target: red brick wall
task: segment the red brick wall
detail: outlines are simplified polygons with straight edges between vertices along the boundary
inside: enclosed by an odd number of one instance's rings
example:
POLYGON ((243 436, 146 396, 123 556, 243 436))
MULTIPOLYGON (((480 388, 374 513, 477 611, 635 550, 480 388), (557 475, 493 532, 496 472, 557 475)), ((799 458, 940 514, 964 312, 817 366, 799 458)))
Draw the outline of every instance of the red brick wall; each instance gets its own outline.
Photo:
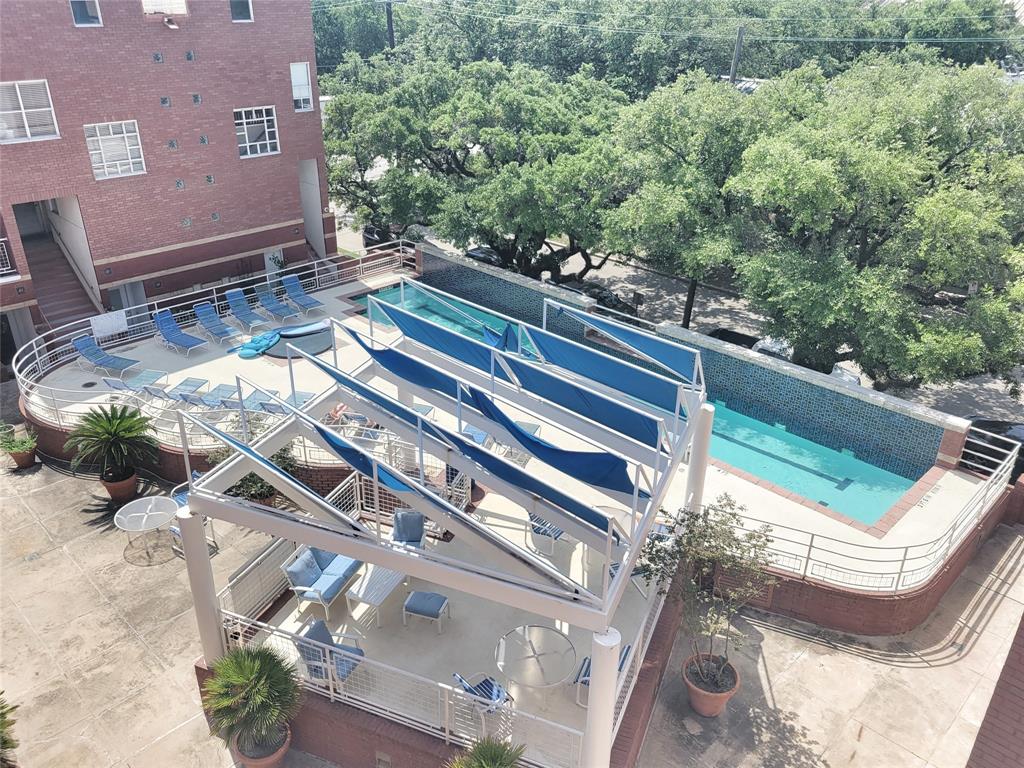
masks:
MULTIPOLYGON (((304 238, 298 179, 299 160, 319 159, 322 209, 327 205, 326 180, 309 0, 253 0, 255 23, 232 23, 227 1, 191 0, 188 16, 175 18, 179 30, 167 29, 158 17, 145 17, 137 0, 101 1, 102 28, 74 28, 67 0, 4 0, 0 30, 0 63, 4 80, 47 79, 60 132, 60 139, 0 145, 0 161, 5 171, 0 194, 0 213, 10 233, 15 260, 24 275, 24 259, 11 206, 16 203, 77 195, 101 286, 145 271, 190 264, 198 252, 187 249, 137 257, 139 266, 109 260, 130 254, 232 235, 268 225, 298 221, 276 236, 249 245, 264 248, 304 238), (93 178, 82 125, 128 119, 138 120, 147 173, 98 181, 93 178), (233 108, 275 105, 281 150, 278 155, 239 158, 234 133, 233 108), (297 113, 293 109, 289 63, 310 62, 314 111, 297 113), (161 95, 171 98, 170 108, 160 107, 161 95), (185 60, 186 50, 195 52, 195 62, 185 60), (153 62, 153 53, 162 53, 163 63, 153 62), (209 145, 199 145, 200 134, 208 136, 209 145), (103 265, 114 268, 112 276, 103 274, 103 265), (181 226, 184 218, 192 218, 191 228, 181 226), (200 105, 193 104, 193 93, 202 96, 200 105), (177 150, 167 147, 170 139, 178 141, 177 150), (177 178, 186 182, 183 190, 176 189, 177 178)), ((242 250, 241 243, 202 246, 219 257, 242 250)), ((232 275, 232 263, 226 262, 222 275, 232 275)))
POLYGON ((1007 768, 1024 765, 1024 619, 1019 626, 967 764, 967 768, 1007 768))

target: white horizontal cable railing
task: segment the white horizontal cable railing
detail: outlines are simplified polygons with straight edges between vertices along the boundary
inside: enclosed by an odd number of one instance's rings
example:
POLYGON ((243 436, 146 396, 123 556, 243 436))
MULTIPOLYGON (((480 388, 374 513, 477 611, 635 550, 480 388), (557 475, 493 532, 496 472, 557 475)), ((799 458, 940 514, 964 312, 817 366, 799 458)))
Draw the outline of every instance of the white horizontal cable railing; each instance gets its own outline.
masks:
POLYGON ((744 528, 748 530, 765 525, 769 527, 770 542, 769 549, 775 569, 785 574, 867 592, 884 593, 897 593, 918 587, 939 571, 956 548, 980 523, 1006 490, 1019 447, 1013 443, 1013 447, 1001 452, 990 475, 980 484, 942 534, 926 542, 899 547, 872 546, 857 544, 744 515, 744 528))
MULTIPOLYGON (((411 268, 415 263, 415 246, 405 241, 397 241, 358 258, 340 258, 326 259, 188 293, 164 298, 69 323, 41 334, 16 352, 11 364, 28 412, 41 421, 63 430, 72 429, 89 409, 95 406, 122 403, 137 407, 156 421, 156 437, 162 443, 179 447, 177 407, 170 401, 122 391, 71 389, 49 385, 43 380, 52 370, 79 359, 72 340, 90 334, 105 349, 153 338, 157 332, 152 317, 159 310, 169 309, 181 325, 186 326, 196 324, 193 307, 200 302, 210 302, 221 316, 227 315, 226 291, 235 288, 245 289, 266 285, 278 294, 284 292, 279 281, 284 274, 297 276, 305 290, 312 292, 374 276, 411 268)), ((219 422, 238 412, 207 409, 200 414, 207 420, 219 422)), ((212 439, 196 434, 197 441, 213 443, 212 439)), ((255 296, 249 295, 249 302, 255 304, 255 296)))
POLYGON ((289 587, 282 566, 296 548, 295 543, 284 539, 275 539, 231 575, 225 587, 218 592, 218 597, 221 608, 234 614, 256 619, 289 587))
MULTIPOLYGON (((470 745, 485 735, 508 739, 526 746, 525 764, 547 768, 579 768, 582 739, 581 731, 517 710, 514 706, 493 704, 446 685, 386 664, 380 661, 302 638, 298 635, 229 611, 221 610, 222 624, 226 648, 269 646, 296 664, 303 684, 307 690, 438 737, 448 743, 470 745), (310 661, 298 651, 300 642, 312 650, 319 650, 325 663, 310 661), (338 668, 346 673, 343 680, 338 668)), ((339 638, 340 643, 351 645, 353 641, 339 638)))

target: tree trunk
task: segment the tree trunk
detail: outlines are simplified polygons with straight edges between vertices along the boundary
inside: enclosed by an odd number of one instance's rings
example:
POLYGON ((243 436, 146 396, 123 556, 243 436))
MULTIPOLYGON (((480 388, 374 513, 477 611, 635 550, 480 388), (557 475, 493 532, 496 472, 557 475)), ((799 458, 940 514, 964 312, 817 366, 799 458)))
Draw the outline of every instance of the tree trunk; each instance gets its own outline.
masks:
POLYGON ((689 329, 697 290, 699 284, 697 280, 693 278, 689 278, 689 282, 683 316, 682 327, 689 329))

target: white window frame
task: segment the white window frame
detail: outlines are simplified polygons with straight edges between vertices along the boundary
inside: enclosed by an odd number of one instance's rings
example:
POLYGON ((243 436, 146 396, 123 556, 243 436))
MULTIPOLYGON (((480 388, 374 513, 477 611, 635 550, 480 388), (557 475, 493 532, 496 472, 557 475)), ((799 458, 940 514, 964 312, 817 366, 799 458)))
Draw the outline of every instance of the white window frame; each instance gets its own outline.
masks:
MULTIPOLYGON (((20 112, 27 131, 29 135, 23 138, 7 139, 0 138, 0 144, 9 144, 60 139, 61 137, 51 93, 46 78, 37 80, 9 81, 1 81, 0 85, 14 84, 18 95, 20 112), (42 82, 46 88, 47 96, 55 134, 37 137, 32 137, 19 87, 22 83, 37 83, 42 82)), ((42 109, 32 109, 33 113, 42 109)))
MULTIPOLYGON (((140 175, 145 175, 147 171, 138 123, 136 119, 126 119, 92 124, 83 125, 83 131, 86 135, 86 142, 94 177, 98 181, 102 181, 140 175), (89 137, 87 132, 89 128, 97 128, 119 124, 124 125, 132 122, 135 127, 134 135, 138 138, 139 161, 142 165, 142 170, 133 170, 123 173, 107 174, 100 176, 96 175, 97 169, 92 163, 92 153, 98 151, 100 154, 102 166, 105 172, 108 164, 104 156, 103 143, 100 136, 89 137), (97 138, 98 150, 89 149, 89 138, 97 138)), ((126 136, 131 135, 126 132, 118 135, 124 137, 125 149, 129 149, 126 136)), ((127 162, 131 165, 131 158, 126 161, 111 161, 114 162, 127 162)), ((112 136, 102 138, 114 138, 112 136)))
MULTIPOLYGON (((314 111, 313 101, 312 97, 313 93, 309 63, 310 62, 294 62, 290 63, 289 71, 292 85, 292 103, 295 112, 310 112, 314 111), (307 99, 310 106, 303 108, 295 107, 296 95, 296 85, 292 68, 296 66, 302 66, 305 68, 306 82, 304 86, 300 85, 300 88, 305 87, 308 91, 307 99)), ((300 95, 299 99, 303 98, 300 95)))
MULTIPOLYGON (((277 136, 273 140, 277 145, 277 149, 271 151, 251 153, 250 151, 244 154, 239 153, 239 159, 247 159, 279 154, 281 153, 281 149, 280 132, 275 105, 261 105, 255 106, 242 107, 233 109, 233 119, 235 128, 236 140, 236 146, 240 149, 242 145, 237 142, 239 127, 239 120, 234 118, 234 114, 240 112, 244 114, 241 121, 243 130, 245 130, 246 124, 245 111, 261 109, 273 111, 274 130, 277 136)), ((248 135, 246 131, 246 142, 245 146, 251 147, 254 143, 248 141, 248 135)), ((254 144, 263 143, 268 143, 272 140, 267 139, 265 142, 256 142, 254 144)), ((266 127, 266 115, 263 120, 266 127)), ((253 117, 253 122, 257 119, 253 117)))
POLYGON ((100 0, 94 0, 96 7, 96 14, 100 22, 93 24, 81 24, 76 21, 75 17, 73 4, 77 1, 89 1, 87 0, 69 0, 69 5, 72 15, 73 25, 78 28, 91 28, 104 26, 102 16, 100 5, 100 0))
POLYGON ((152 14, 168 16, 179 16, 188 15, 188 7, 187 0, 141 0, 142 9, 144 14, 152 14))
MULTIPOLYGON (((248 0, 249 14, 249 19, 234 19, 232 16, 232 23, 254 23, 254 12, 252 4, 252 0, 248 0)), ((230 7, 230 1, 229 4, 229 15, 231 10, 230 7)))

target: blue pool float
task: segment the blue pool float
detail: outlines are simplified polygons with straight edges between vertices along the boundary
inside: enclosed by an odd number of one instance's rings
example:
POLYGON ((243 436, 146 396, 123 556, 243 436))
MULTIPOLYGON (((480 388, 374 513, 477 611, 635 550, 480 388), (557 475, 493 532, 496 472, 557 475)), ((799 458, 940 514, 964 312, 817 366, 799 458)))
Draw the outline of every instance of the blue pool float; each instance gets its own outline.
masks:
POLYGON ((260 357, 282 339, 292 339, 310 335, 327 330, 328 324, 323 321, 283 327, 262 333, 253 337, 248 341, 227 351, 232 352, 237 352, 241 359, 254 359, 260 357))

